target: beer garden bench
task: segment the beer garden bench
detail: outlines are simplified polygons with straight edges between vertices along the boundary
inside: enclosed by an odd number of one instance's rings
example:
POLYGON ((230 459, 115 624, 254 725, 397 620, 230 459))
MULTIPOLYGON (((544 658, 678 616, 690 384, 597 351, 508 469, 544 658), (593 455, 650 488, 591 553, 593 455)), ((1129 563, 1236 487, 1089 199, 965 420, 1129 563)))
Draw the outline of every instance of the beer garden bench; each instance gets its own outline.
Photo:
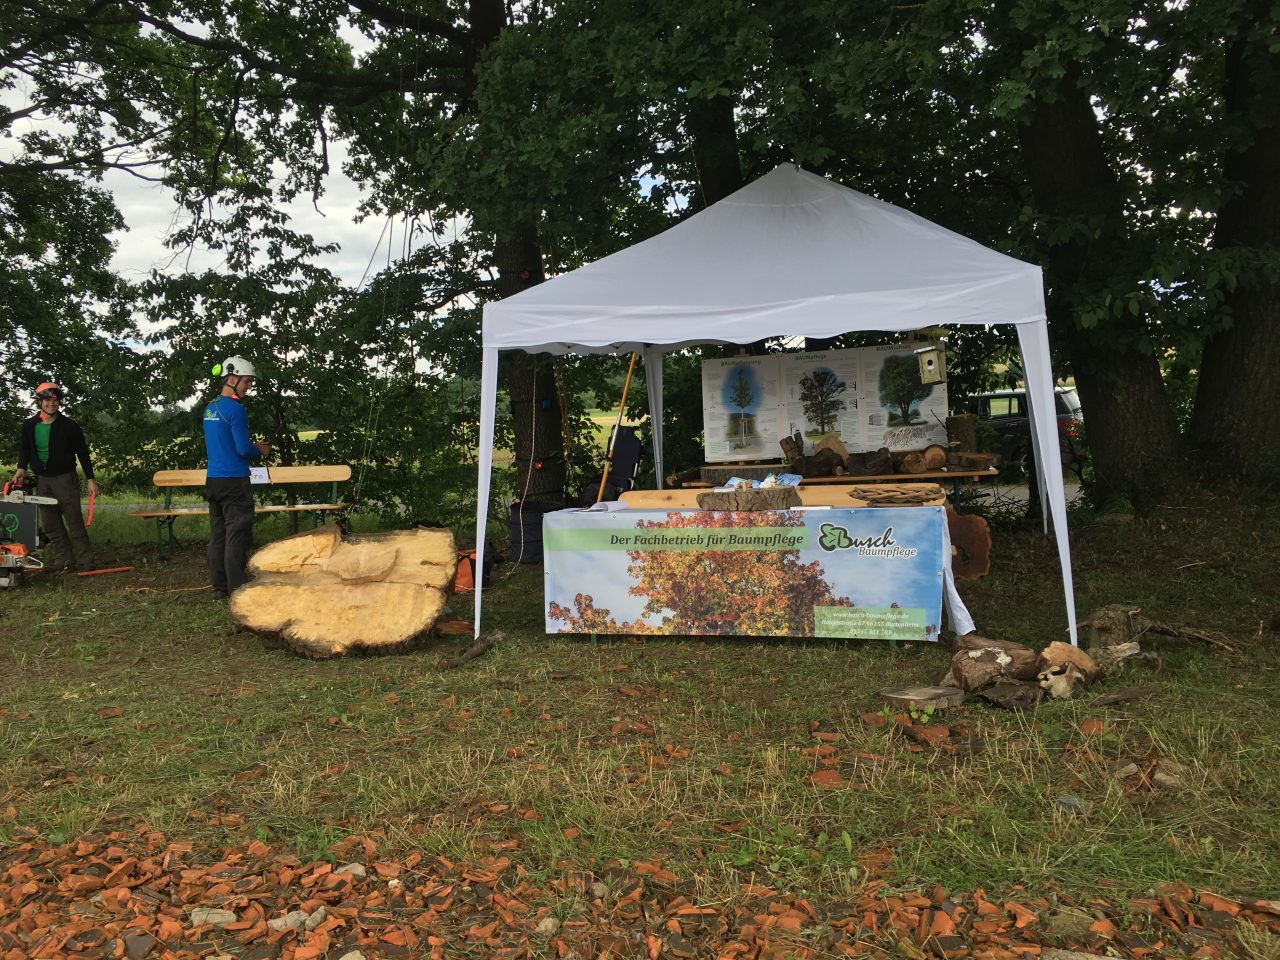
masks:
MULTIPOLYGON (((338 484, 351 478, 351 467, 343 465, 284 466, 266 466, 268 481, 252 483, 254 487, 300 484, 331 483, 330 502, 255 505, 255 514, 294 513, 311 513, 319 520, 323 515, 347 510, 350 505, 339 501, 338 484)), ((157 543, 163 549, 166 530, 170 547, 181 546, 174 533, 174 525, 179 518, 191 516, 209 516, 209 506, 173 506, 173 491, 185 488, 203 488, 206 481, 206 470, 160 470, 153 474, 153 483, 164 491, 164 502, 161 507, 131 511, 129 515, 143 519, 154 519, 157 524, 157 543)))

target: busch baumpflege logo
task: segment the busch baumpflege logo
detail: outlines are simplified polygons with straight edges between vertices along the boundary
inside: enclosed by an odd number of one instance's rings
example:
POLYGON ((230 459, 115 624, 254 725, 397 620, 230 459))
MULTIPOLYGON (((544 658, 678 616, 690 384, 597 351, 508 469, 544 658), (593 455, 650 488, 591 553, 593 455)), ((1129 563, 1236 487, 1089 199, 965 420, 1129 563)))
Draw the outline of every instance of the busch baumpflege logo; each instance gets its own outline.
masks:
POLYGON ((898 545, 892 538, 893 527, 886 527, 883 533, 878 536, 860 538, 852 538, 846 528, 835 524, 824 523, 820 526, 819 545, 822 550, 829 552, 852 549, 856 550, 858 556, 870 556, 888 558, 911 558, 917 555, 918 549, 898 545))

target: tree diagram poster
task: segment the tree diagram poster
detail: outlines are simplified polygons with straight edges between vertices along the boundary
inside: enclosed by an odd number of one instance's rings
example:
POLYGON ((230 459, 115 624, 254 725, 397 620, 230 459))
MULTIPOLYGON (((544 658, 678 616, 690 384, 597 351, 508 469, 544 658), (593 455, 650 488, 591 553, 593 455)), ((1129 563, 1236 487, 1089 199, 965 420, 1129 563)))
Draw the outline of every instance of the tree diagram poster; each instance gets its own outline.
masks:
POLYGON ((719 358, 702 361, 702 381, 705 449, 707 462, 770 459, 779 456, 778 412, 780 399, 779 372, 776 355, 755 357, 719 358))
POLYGON ((858 450, 874 450, 884 446, 894 451, 921 449, 933 443, 947 444, 946 423, 948 413, 946 383, 927 385, 921 383, 916 349, 939 345, 933 342, 876 346, 857 350, 860 388, 858 400, 862 423, 862 445, 858 450))
POLYGON ((917 342, 828 351, 703 360, 702 369, 705 459, 709 463, 780 458, 779 438, 801 432, 807 454, 825 437, 836 435, 851 453, 888 448, 894 451, 922 449, 932 443, 946 444, 947 384, 922 385, 916 350, 941 346, 937 341, 917 342))
POLYGON ((942 606, 945 516, 941 507, 735 512, 637 510, 612 512, 568 510, 543 515, 546 632, 550 633, 781 636, 937 641, 942 606))
POLYGON ((859 409, 859 367, 857 350, 826 351, 779 355, 784 400, 782 434, 788 436, 800 431, 804 441, 806 454, 812 453, 817 442, 832 436, 839 438, 849 450, 862 449, 863 440, 859 409))

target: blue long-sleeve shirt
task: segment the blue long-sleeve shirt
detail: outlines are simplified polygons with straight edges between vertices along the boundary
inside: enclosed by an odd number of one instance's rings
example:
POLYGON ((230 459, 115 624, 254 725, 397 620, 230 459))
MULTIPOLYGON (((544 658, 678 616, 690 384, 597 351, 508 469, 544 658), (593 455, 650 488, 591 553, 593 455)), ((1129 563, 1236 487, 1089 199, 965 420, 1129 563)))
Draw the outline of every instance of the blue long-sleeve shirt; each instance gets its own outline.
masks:
POLYGON ((261 453, 250 439, 247 414, 240 402, 230 396, 219 396, 206 407, 203 423, 208 461, 206 478, 236 478, 249 476, 250 461, 260 459, 261 453))

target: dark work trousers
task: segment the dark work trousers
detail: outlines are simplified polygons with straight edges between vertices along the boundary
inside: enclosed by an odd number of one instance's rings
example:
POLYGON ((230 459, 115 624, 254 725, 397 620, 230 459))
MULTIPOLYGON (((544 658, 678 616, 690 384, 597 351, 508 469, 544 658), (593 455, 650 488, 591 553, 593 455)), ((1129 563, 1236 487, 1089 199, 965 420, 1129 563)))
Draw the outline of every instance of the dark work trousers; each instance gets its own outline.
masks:
POLYGON ((208 561, 214 594, 226 596, 247 581, 246 565, 253 538, 254 504, 249 477, 237 478, 210 478, 206 481, 205 494, 209 504, 210 518, 210 540, 208 548, 208 561))
POLYGON ((40 475, 37 484, 37 496, 57 499, 57 505, 39 505, 40 523, 49 540, 51 556, 51 567, 56 570, 65 566, 71 569, 88 570, 93 568, 93 551, 84 522, 81 505, 81 488, 78 473, 72 472, 51 476, 40 475))

